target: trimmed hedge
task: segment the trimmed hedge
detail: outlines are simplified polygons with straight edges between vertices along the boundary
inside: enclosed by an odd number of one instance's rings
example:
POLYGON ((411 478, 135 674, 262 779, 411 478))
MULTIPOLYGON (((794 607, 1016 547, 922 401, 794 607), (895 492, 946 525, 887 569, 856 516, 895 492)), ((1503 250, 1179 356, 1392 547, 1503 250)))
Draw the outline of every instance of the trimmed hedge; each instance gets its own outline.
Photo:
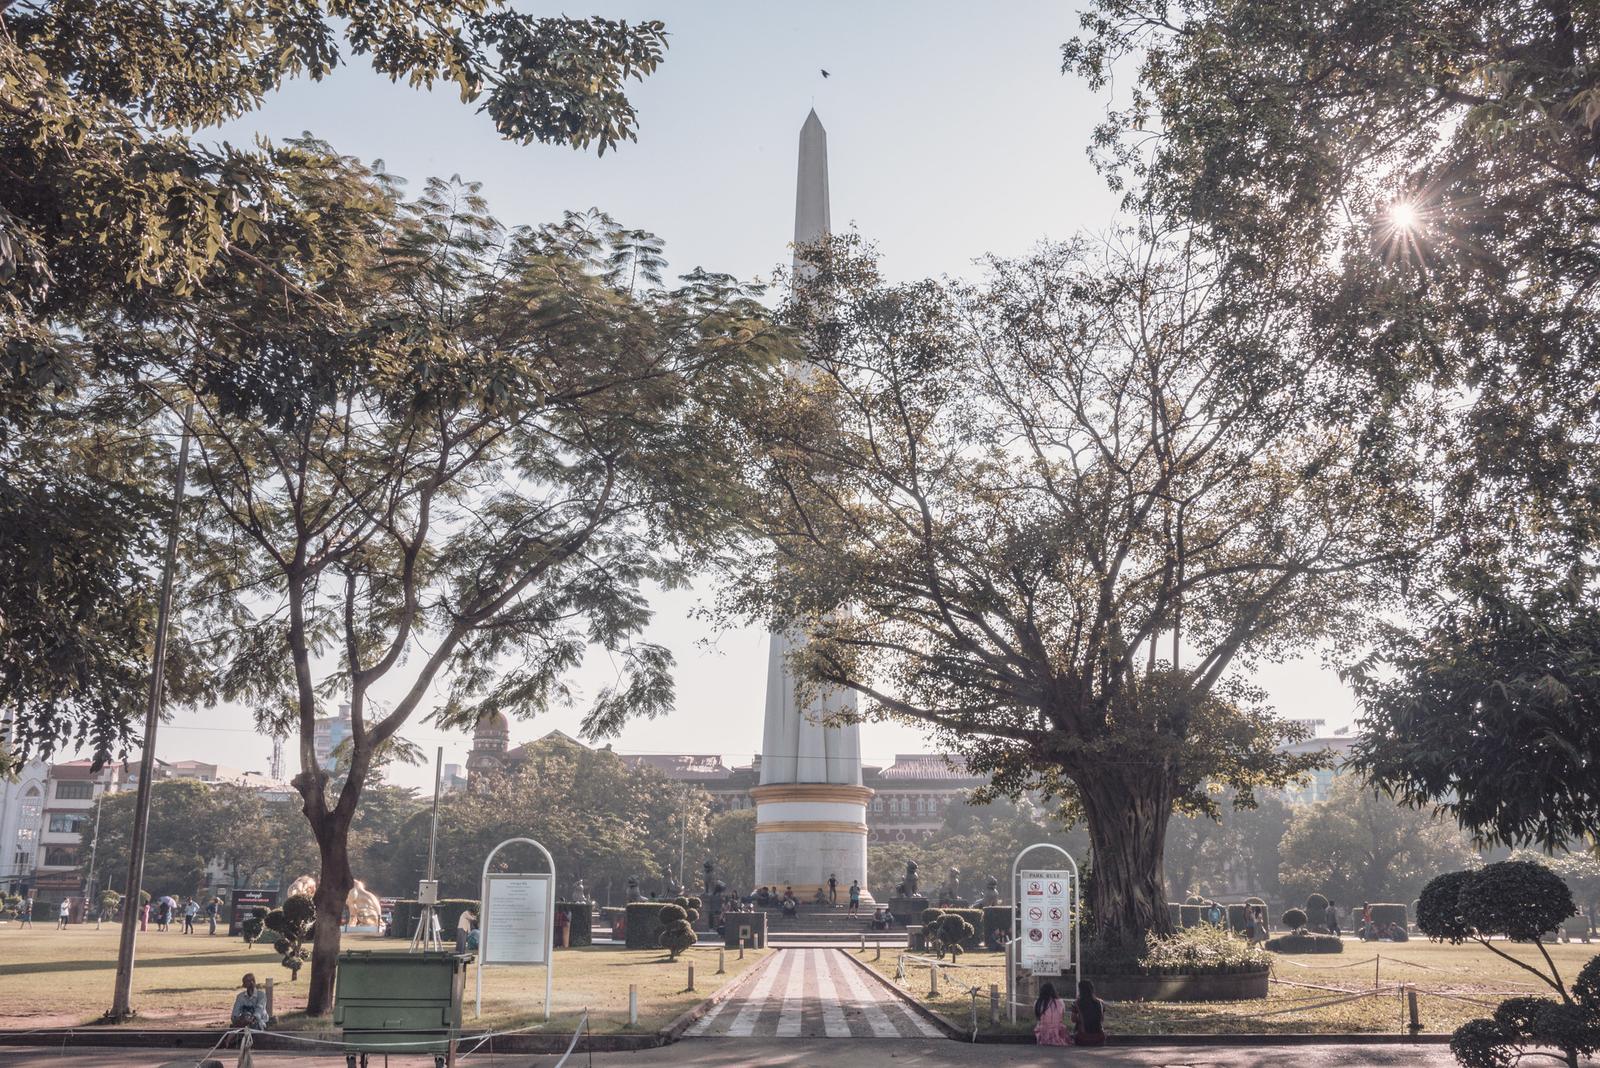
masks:
POLYGON ((1182 905, 1176 902, 1167 902, 1167 909, 1170 924, 1175 930, 1183 926, 1181 913, 1182 905))
POLYGON ((1308 919, 1305 910, 1298 908, 1290 908, 1283 913, 1280 920, 1281 924, 1291 932, 1307 926, 1308 919))
POLYGON ((568 945, 575 948, 591 946, 593 942, 592 930, 593 924, 593 907, 591 903, 557 902, 556 908, 559 912, 563 911, 569 914, 568 945))
POLYGON ((1406 905, 1402 903, 1373 903, 1369 905, 1372 924, 1380 928, 1386 928, 1390 923, 1397 924, 1402 930, 1408 926, 1408 911, 1406 905))
POLYGON ((1185 904, 1180 907, 1180 918, 1181 926, 1185 928, 1197 926, 1204 922, 1204 914, 1206 906, 1198 904, 1185 904))
POLYGON ((1309 933, 1300 934, 1290 933, 1267 940, 1264 944, 1268 950, 1281 953, 1342 953, 1344 948, 1343 940, 1333 935, 1309 933))
POLYGON ((1246 932, 1249 928, 1250 908, 1246 904, 1236 903, 1226 905, 1226 921, 1229 929, 1236 932, 1246 932))
POLYGON ((625 944, 627 948, 640 949, 659 948, 659 937, 664 925, 660 912, 666 908, 679 908, 670 902, 638 902, 626 905, 625 923, 626 927, 625 944))
POLYGON ((982 918, 981 934, 983 943, 992 949, 1000 948, 990 937, 994 931, 1002 931, 1007 939, 1013 931, 1014 908, 1010 906, 986 906, 981 910, 982 918))

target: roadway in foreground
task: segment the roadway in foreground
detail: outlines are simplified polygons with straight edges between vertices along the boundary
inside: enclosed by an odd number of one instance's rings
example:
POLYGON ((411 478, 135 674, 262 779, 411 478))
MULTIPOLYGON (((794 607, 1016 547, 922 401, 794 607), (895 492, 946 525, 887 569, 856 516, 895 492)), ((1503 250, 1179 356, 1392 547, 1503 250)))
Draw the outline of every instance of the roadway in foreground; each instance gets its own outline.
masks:
MULTIPOLYGON (((1032 1068, 1036 1066, 1095 1065, 1149 1068, 1388 1068, 1394 1066, 1449 1068, 1455 1064, 1446 1045, 1350 1045, 1161 1047, 1089 1049, 959 1043, 948 1039, 704 1038, 635 1053, 594 1054, 592 1060, 579 1049, 568 1062, 568 1068, 586 1068, 590 1064, 611 1068, 852 1068, 856 1066, 926 1068, 981 1065, 985 1068, 1032 1068)), ((0 1068, 187 1068, 195 1063, 174 1057, 172 1050, 94 1048, 0 1048, 0 1068)), ((554 1055, 480 1054, 460 1060, 461 1068, 552 1068, 560 1058, 554 1055)), ((254 1068, 343 1068, 343 1056, 255 1053, 254 1068)), ((432 1068, 431 1057, 390 1057, 389 1068, 432 1068)), ((236 1051, 220 1059, 224 1068, 236 1068, 236 1051)), ((374 1057, 374 1068, 384 1063, 374 1057)))

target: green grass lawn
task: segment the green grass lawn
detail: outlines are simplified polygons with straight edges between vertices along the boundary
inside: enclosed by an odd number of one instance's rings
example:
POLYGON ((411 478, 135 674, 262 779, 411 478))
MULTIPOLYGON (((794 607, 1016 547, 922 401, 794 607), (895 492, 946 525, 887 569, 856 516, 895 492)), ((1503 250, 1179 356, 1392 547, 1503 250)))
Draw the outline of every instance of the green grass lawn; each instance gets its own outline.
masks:
MULTIPOLYGON (((1424 1032, 1449 1032, 1470 1018, 1492 1015, 1493 1006, 1459 999, 1494 1002, 1514 994, 1554 994, 1529 973, 1475 945, 1449 946, 1418 940, 1400 944, 1347 942, 1342 955, 1275 955, 1268 998, 1241 1002, 1191 1003, 1131 1002, 1108 1004, 1108 1030, 1132 1033, 1398 1032, 1404 1029, 1402 984, 1413 984, 1419 992, 1419 1016, 1424 1032), (1335 1005, 1309 1007, 1359 991, 1371 991, 1376 987, 1381 994, 1335 1005)), ((941 969, 939 997, 930 999, 928 968, 909 966, 898 986, 963 1029, 970 1024, 970 987, 979 987, 979 1025, 986 1030, 989 984, 999 984, 1004 998, 1003 954, 988 952, 962 954, 960 967, 941 969)), ((1569 983, 1600 946, 1569 944, 1547 946, 1560 972, 1569 983)), ((887 952, 876 962, 871 949, 855 955, 893 981, 896 971, 896 955, 887 952)), ((1543 965, 1537 946, 1496 943, 1520 959, 1543 965)), ((1020 1018, 1015 1030, 1032 1030, 1031 1014, 1025 1024, 1020 1018)))
MULTIPOLYGON (((150 931, 140 934, 132 1000, 139 1016, 135 1024, 190 1027, 224 1026, 241 977, 247 971, 275 980, 274 1009, 285 1028, 323 1027, 326 1023, 303 1018, 308 970, 294 983, 271 947, 248 947, 238 938, 150 931)), ((602 947, 557 951, 551 1031, 568 1030, 587 1007, 596 1033, 627 1031, 628 984, 639 986, 640 1031, 657 1030, 762 959, 766 951, 748 951, 743 961, 730 951, 725 975, 716 975, 717 949, 703 946, 685 952, 676 963, 667 963, 665 952, 602 947), (696 991, 686 990, 687 964, 696 965, 696 991)), ((115 973, 118 931, 113 925, 80 925, 61 932, 42 922, 30 930, 0 924, 0 1028, 72 1027, 95 1022, 110 1005, 115 973)), ((545 974, 540 966, 498 966, 484 971, 484 1016, 473 1018, 474 969, 466 975, 465 1026, 502 1028, 541 1024, 545 974)), ((344 948, 404 951, 403 942, 360 934, 344 936, 344 948)))

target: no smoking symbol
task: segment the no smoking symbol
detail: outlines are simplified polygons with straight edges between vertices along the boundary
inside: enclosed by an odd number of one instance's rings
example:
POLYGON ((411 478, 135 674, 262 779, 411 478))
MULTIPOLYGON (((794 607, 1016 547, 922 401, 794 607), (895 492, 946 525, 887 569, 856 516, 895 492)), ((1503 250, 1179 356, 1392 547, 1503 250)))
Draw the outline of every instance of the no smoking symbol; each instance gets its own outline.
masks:
POLYGON ((1042 910, 1036 906, 1029 909, 1029 920, 1037 922, 1042 918, 1042 910))

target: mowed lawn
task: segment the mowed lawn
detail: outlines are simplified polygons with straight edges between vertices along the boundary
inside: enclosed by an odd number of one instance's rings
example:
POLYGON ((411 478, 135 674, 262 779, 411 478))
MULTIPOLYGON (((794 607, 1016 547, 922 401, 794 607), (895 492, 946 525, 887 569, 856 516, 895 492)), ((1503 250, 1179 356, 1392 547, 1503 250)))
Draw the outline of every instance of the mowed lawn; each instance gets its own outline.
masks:
MULTIPOLYGON (((728 952, 726 975, 717 976, 717 949, 701 946, 668 963, 665 952, 596 947, 556 952, 553 1018, 543 1025, 544 968, 537 966, 498 966, 484 971, 484 1016, 474 1019, 475 969, 467 971, 464 1024, 468 1029, 522 1027, 567 1032, 586 1008, 596 1032, 627 1031, 628 985, 639 986, 640 1030, 658 1029, 763 959, 765 951, 728 952), (687 965, 692 960, 696 966, 695 992, 687 991, 687 965)), ((149 931, 140 933, 134 982, 135 1026, 223 1027, 244 972, 275 980, 274 1009, 285 1029, 332 1027, 303 1017, 308 968, 293 983, 270 946, 247 947, 240 938, 149 931)), ((111 1004, 119 932, 114 926, 76 925, 61 932, 42 922, 29 931, 12 924, 0 924, 0 1029, 76 1026, 94 1023, 111 1004)), ((345 948, 404 952, 404 942, 358 934, 345 935, 345 948)))
MULTIPOLYGON (((1342 955, 1275 955, 1268 998, 1238 1002, 1128 1002, 1108 1004, 1108 1029, 1128 1034, 1400 1032, 1405 1028, 1403 984, 1412 984, 1419 993, 1419 1020, 1425 1032, 1449 1032, 1471 1018, 1490 1015, 1499 999, 1518 994, 1555 994, 1530 974, 1476 945, 1450 946, 1415 940, 1401 944, 1347 941, 1342 955), (1322 1004, 1375 990, 1379 993, 1332 1005, 1322 1004)), ((987 1029, 989 984, 1004 984, 1003 956, 996 952, 963 953, 959 968, 941 968, 939 997, 930 997, 928 967, 908 965, 900 988, 963 1028, 971 1025, 971 987, 979 988, 979 1024, 987 1029)), ((1567 983, 1600 949, 1600 945, 1560 944, 1546 946, 1567 983)), ((871 949, 851 952, 892 980, 896 972, 896 955, 886 951, 879 961, 871 949)), ((1537 946, 1497 942, 1497 946, 1530 963, 1544 964, 1537 946)), ((1032 1030, 1031 1010, 1020 1009, 1017 1030, 1032 1030)))

